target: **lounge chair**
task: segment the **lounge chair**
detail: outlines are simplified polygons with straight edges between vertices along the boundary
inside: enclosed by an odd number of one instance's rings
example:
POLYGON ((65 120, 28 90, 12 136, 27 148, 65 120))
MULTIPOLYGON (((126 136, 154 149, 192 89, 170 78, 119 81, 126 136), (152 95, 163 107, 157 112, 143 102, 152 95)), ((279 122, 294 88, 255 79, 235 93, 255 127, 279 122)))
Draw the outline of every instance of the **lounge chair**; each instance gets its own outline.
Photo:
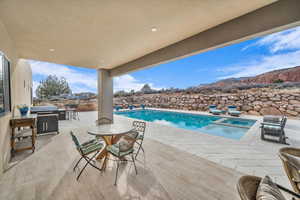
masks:
MULTIPOLYGON (((246 175, 247 176, 242 176, 239 180, 237 186, 238 191, 241 200, 256 200, 256 196, 259 185, 262 179, 262 178, 254 176, 246 175)), ((282 186, 275 183, 279 190, 282 191, 283 191, 297 198, 300 198, 300 195, 282 186)))
POLYGON ((279 149, 279 156, 282 161, 286 174, 295 192, 300 194, 300 159, 300 149, 298 148, 286 147, 279 149))
POLYGON ((121 109, 121 106, 115 106, 115 110, 118 111, 121 109))
POLYGON ((237 107, 235 106, 229 106, 227 107, 228 111, 227 111, 229 115, 239 117, 241 114, 241 112, 237 110, 237 107))
POLYGON ((274 123, 266 121, 265 120, 262 124, 261 122, 261 139, 264 140, 276 142, 284 144, 288 144, 286 142, 286 138, 284 128, 286 124, 287 118, 284 116, 280 121, 279 123, 274 123), (273 138, 271 138, 267 136, 271 136, 273 138), (276 139, 272 139, 274 138, 278 138, 278 140, 276 139))
POLYGON ((209 108, 209 112, 215 115, 219 115, 223 113, 223 111, 216 108, 218 107, 215 105, 210 105, 209 108))

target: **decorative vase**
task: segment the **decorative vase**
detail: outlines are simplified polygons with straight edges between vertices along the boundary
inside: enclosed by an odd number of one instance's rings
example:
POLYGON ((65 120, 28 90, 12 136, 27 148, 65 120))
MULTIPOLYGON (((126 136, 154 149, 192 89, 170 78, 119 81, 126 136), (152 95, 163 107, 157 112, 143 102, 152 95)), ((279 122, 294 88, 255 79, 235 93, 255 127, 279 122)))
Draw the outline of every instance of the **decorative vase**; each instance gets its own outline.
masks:
POLYGON ((23 108, 19 108, 19 109, 21 116, 26 116, 29 109, 28 107, 21 107, 23 108))

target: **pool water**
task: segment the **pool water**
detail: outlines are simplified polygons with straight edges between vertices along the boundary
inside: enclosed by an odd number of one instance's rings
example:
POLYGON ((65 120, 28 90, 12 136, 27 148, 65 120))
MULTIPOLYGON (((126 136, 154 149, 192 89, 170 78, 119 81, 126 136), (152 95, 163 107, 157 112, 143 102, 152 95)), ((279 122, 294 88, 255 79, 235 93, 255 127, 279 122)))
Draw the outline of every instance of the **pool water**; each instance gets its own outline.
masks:
MULTIPOLYGON (((130 111, 121 111, 115 112, 115 114, 125 116, 131 118, 138 119, 146 121, 158 123, 174 127, 197 131, 201 133, 205 133, 213 135, 220 136, 227 138, 239 140, 248 130, 248 128, 234 127, 234 123, 238 123, 237 121, 230 118, 226 118, 218 116, 201 115, 195 114, 176 112, 167 111, 151 110, 132 110, 130 111), (225 120, 229 120, 225 123, 230 123, 231 126, 222 125, 213 123, 217 121, 222 121, 223 124, 225 120)), ((249 121, 244 119, 239 123, 246 123, 250 124, 254 121, 252 125, 256 122, 253 120, 248 120, 251 122, 247 122, 249 121)))
POLYGON ((222 121, 222 123, 224 123, 232 125, 247 127, 249 128, 253 125, 254 125, 256 121, 255 120, 251 120, 231 118, 228 118, 222 121))

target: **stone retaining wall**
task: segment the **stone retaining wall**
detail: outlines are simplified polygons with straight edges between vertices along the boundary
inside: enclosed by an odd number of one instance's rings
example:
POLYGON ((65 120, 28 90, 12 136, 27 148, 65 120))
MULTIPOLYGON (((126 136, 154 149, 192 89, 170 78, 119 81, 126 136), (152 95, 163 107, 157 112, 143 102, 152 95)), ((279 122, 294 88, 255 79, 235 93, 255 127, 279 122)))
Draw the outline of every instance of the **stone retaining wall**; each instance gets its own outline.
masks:
POLYGON ((214 94, 210 95, 200 94, 185 94, 181 93, 165 94, 145 94, 137 96, 137 95, 125 97, 118 97, 114 98, 114 104, 123 106, 124 107, 128 107, 128 105, 134 105, 139 106, 140 104, 144 104, 149 107, 164 108, 188 110, 207 111, 208 109, 208 105, 213 104, 217 105, 219 109, 225 109, 229 105, 235 105, 244 113, 253 115, 282 114, 289 116, 297 117, 300 116, 300 89, 288 90, 255 89, 249 90, 236 92, 238 93, 214 94))

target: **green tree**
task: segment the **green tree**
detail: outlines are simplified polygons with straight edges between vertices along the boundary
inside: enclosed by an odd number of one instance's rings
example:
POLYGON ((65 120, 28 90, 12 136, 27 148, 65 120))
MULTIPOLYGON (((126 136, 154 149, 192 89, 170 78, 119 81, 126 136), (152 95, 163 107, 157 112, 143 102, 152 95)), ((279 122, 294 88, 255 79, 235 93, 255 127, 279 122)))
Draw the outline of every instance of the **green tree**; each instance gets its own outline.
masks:
POLYGON ((281 79, 276 79, 278 80, 274 80, 273 83, 281 83, 285 82, 281 79))
POLYGON ((153 92, 153 91, 149 85, 150 84, 146 84, 141 88, 141 92, 146 94, 149 93, 153 92))
POLYGON ((44 98, 48 99, 52 96, 57 96, 63 94, 71 94, 72 92, 68 84, 68 83, 64 77, 59 78, 55 75, 50 75, 44 80, 40 81, 40 83, 37 88, 35 92, 36 92, 36 96, 41 99, 45 99, 44 98))

